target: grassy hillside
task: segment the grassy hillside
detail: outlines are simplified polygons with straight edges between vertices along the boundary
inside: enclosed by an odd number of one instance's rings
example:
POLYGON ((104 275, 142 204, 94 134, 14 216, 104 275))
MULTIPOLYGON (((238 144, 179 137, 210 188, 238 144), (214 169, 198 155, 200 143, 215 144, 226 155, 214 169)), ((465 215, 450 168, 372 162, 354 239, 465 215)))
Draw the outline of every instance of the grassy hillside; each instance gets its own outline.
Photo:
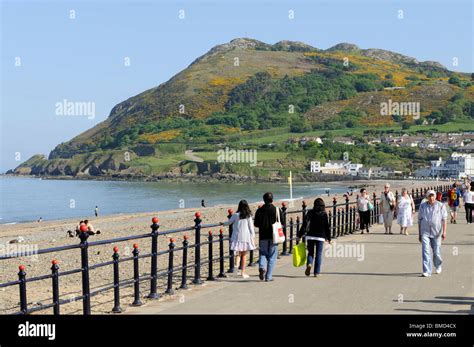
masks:
MULTIPOLYGON (((236 148, 260 147, 262 162, 252 172, 262 170, 263 175, 274 169, 283 170, 286 164, 303 170, 309 158, 322 154, 306 150, 296 151, 287 147, 286 140, 297 135, 362 135, 366 129, 393 130, 403 128, 408 131, 419 129, 455 129, 472 130, 474 90, 470 75, 452 72, 435 62, 419 62, 412 58, 392 52, 375 49, 361 49, 351 44, 339 44, 325 51, 297 42, 284 41, 271 45, 251 39, 236 39, 213 48, 165 83, 128 99, 113 108, 107 120, 55 148, 47 159, 35 157, 17 169, 23 173, 82 175, 157 175, 169 172, 184 173, 206 173, 218 171, 233 171, 231 167, 214 165, 216 150, 226 145, 236 148), (420 116, 381 115, 381 104, 388 101, 397 102, 414 102, 420 104, 420 116), (191 163, 184 153, 188 149, 200 149, 204 164, 191 163)), ((403 153, 389 153, 396 164, 402 166, 397 158, 405 158, 403 153)), ((379 164, 390 157, 381 156, 376 160, 379 164)))

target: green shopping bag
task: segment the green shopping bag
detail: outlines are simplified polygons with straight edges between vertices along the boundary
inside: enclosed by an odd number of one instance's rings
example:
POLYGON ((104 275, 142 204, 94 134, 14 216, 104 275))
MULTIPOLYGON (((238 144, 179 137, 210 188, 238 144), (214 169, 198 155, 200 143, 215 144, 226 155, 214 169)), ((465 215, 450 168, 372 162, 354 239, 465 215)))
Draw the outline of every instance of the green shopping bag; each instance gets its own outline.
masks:
POLYGON ((306 250, 305 243, 301 242, 293 248, 293 253, 292 251, 293 257, 293 266, 298 267, 305 265, 306 261, 306 250))

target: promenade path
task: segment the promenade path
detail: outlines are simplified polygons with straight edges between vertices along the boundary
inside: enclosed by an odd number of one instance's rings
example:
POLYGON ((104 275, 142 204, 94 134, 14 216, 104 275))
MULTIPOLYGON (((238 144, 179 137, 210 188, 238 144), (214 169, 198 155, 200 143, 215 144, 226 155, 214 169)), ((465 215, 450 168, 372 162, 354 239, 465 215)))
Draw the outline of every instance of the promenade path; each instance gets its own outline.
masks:
POLYGON ((229 274, 224 278, 198 286, 190 285, 188 290, 180 290, 171 296, 164 297, 158 301, 148 303, 144 306, 127 308, 126 314, 152 314, 215 313, 224 314, 253 313, 276 314, 280 313, 294 314, 474 314, 473 272, 474 256, 474 225, 466 225, 464 213, 458 216, 458 224, 448 224, 447 237, 442 246, 443 273, 427 278, 421 277, 421 245, 418 241, 417 226, 410 228, 411 234, 407 236, 399 234, 398 225, 394 224, 394 235, 384 235, 382 225, 373 226, 370 234, 356 234, 343 237, 333 241, 333 249, 357 249, 362 252, 354 257, 324 257, 322 270, 323 276, 318 278, 304 276, 304 267, 293 268, 291 256, 281 256, 274 271, 274 281, 265 283, 259 280, 257 274, 258 270, 257 266, 249 268, 250 279, 246 280, 229 274))

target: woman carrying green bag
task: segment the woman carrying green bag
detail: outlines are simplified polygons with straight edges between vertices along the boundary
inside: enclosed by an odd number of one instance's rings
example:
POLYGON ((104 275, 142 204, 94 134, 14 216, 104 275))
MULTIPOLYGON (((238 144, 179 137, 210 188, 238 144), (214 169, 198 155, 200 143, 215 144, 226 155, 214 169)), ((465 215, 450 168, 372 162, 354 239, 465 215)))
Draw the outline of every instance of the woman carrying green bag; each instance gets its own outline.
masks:
POLYGON ((314 207, 307 212, 297 236, 297 241, 304 236, 306 240, 308 249, 307 266, 305 272, 306 277, 310 275, 314 259, 314 276, 318 277, 321 271, 322 255, 325 240, 331 243, 331 234, 330 232, 328 216, 325 210, 325 206, 324 202, 321 198, 317 198, 314 202, 314 207), (316 258, 315 255, 315 249, 316 251, 316 258))

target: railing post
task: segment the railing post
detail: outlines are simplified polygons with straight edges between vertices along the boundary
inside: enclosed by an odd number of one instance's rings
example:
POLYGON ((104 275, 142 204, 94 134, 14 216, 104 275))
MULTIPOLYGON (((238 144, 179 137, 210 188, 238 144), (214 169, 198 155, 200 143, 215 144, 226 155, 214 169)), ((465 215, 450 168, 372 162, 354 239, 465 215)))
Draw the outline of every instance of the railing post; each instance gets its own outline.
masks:
POLYGON ((158 299, 159 295, 157 292, 157 268, 158 246, 158 237, 159 221, 157 217, 152 217, 152 225, 150 226, 152 230, 151 235, 151 271, 150 288, 150 292, 148 296, 149 299, 158 299))
POLYGON ((27 304, 26 283, 26 277, 25 266, 20 264, 19 268, 19 272, 18 274, 20 283, 19 284, 20 307, 20 309, 23 314, 27 314, 27 304))
POLYGON ((290 231, 289 248, 289 253, 292 253, 293 243, 293 228, 294 226, 293 217, 290 217, 290 231))
POLYGON ((349 206, 347 211, 346 214, 346 222, 347 234, 352 234, 351 225, 352 227, 352 220, 351 222, 352 214, 352 207, 349 206))
MULTIPOLYGON (((296 217, 296 235, 298 235, 300 230, 301 226, 300 216, 298 214, 296 217)), ((294 243, 298 244, 297 242, 294 243)))
POLYGON ((345 213, 344 208, 343 207, 339 210, 341 210, 341 233, 344 237, 345 233, 346 216, 345 213))
POLYGON ((282 202, 282 209, 281 207, 282 215, 282 221, 283 229, 285 240, 283 243, 282 247, 282 251, 281 255, 282 255, 286 256, 289 255, 287 248, 287 234, 286 215, 287 207, 285 202, 282 202))
POLYGON ((377 197, 375 191, 373 194, 373 204, 374 208, 372 212, 371 225, 375 224, 377 222, 376 219, 377 209, 376 211, 377 197))
POLYGON ((81 232, 79 236, 81 241, 80 243, 81 249, 81 259, 82 281, 83 303, 83 315, 91 315, 90 298, 90 288, 89 277, 88 254, 88 244, 87 240, 89 236, 87 225, 83 225, 79 228, 81 232))
POLYGON ((355 216, 354 211, 355 207, 353 206, 351 206, 350 209, 350 234, 353 234, 355 230, 354 226, 354 222, 355 216))
MULTIPOLYGON (((249 263, 247 265, 248 267, 252 267, 255 266, 254 257, 254 250, 250 250, 249 255, 249 263)), ((241 269, 241 266, 239 266, 239 269, 241 269)))
POLYGON ((332 238, 334 238, 334 232, 332 222, 332 213, 329 209, 328 214, 328 220, 329 228, 331 235, 332 238))
POLYGON ((209 281, 214 281, 215 279, 213 275, 213 236, 212 231, 209 231, 208 234, 208 271, 209 271, 207 279, 209 281))
POLYGON ((119 264, 119 249, 116 245, 113 249, 113 268, 114 290, 114 307, 112 308, 112 312, 117 313, 121 313, 122 309, 120 303, 120 297, 119 264))
POLYGON ((182 276, 180 289, 186 289, 188 288, 187 283, 187 264, 188 246, 189 244, 187 235, 184 235, 183 246, 183 252, 182 271, 182 276))
POLYGON ((137 244, 133 244, 133 254, 134 276, 134 300, 132 304, 134 306, 141 306, 142 304, 140 297, 139 267, 139 251, 138 246, 137 244))
POLYGON ((345 202, 345 233, 346 235, 349 234, 349 199, 348 195, 346 195, 345 202))
MULTIPOLYGON (((230 249, 231 239, 233 231, 233 225, 229 225, 228 229, 229 231, 229 244, 228 242, 229 248, 229 270, 226 272, 230 273, 234 273, 235 269, 235 264, 234 251, 230 249)), ((231 218, 233 214, 233 210, 232 209, 228 209, 228 213, 227 218, 229 219, 231 218)))
POLYGON ((173 283, 173 276, 174 260, 173 256, 174 256, 175 241, 172 237, 170 240, 169 247, 169 254, 167 284, 167 288, 165 292, 167 294, 174 294, 174 291, 172 287, 173 283))
POLYGON ((333 218, 334 238, 336 238, 340 235, 338 235, 337 226, 337 206, 336 208, 337 201, 336 197, 333 197, 333 204, 332 208, 333 208, 332 214, 333 218))
POLYGON ((202 284, 201 275, 201 261, 200 257, 201 253, 201 246, 200 242, 201 236, 201 213, 196 211, 194 220, 195 224, 195 257, 194 255, 195 261, 195 274, 194 278, 193 283, 197 285, 202 284))
POLYGON ((224 272, 224 243, 223 239, 224 239, 223 229, 221 228, 219 231, 219 271, 218 278, 223 278, 227 277, 224 272))
POLYGON ((59 315, 60 313, 59 291, 59 276, 58 272, 59 268, 58 264, 58 260, 53 259, 52 261, 52 265, 51 269, 52 273, 52 284, 53 302, 54 306, 53 307, 53 311, 54 315, 59 315))
POLYGON ((337 232, 338 236, 342 236, 341 229, 341 210, 339 207, 337 210, 337 232))

